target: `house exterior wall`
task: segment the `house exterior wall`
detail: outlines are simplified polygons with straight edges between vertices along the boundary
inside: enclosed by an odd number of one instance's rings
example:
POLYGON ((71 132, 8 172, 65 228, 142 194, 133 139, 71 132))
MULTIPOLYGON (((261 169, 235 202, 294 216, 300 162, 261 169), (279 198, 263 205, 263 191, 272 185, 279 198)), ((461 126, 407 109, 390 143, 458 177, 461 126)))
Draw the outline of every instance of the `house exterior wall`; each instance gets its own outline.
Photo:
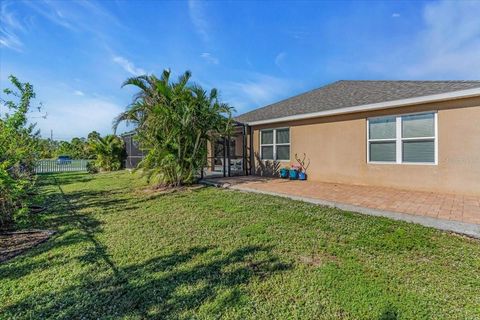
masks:
MULTIPOLYGON (((391 109, 279 123, 257 126, 253 128, 253 136, 254 152, 259 153, 259 140, 260 130, 266 128, 290 127, 290 161, 282 161, 280 166, 286 166, 296 162, 294 158, 295 153, 301 154, 306 153, 311 162, 308 172, 309 179, 313 180, 364 185, 387 186, 415 190, 480 195, 480 98, 469 98, 391 109), (402 164, 377 164, 367 163, 367 118, 385 115, 396 115, 437 110, 438 114, 438 165, 402 164)), ((254 168, 259 164, 255 159, 254 168)))

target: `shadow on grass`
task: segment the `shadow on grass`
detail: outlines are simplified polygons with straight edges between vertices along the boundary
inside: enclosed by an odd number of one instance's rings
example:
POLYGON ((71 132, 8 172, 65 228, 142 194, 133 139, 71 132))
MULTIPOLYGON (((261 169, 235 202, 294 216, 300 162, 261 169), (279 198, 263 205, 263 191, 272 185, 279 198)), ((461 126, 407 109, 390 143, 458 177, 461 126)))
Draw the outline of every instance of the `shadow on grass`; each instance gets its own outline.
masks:
POLYGON ((84 172, 65 172, 60 174, 58 173, 43 173, 38 175, 42 178, 40 181, 40 185, 44 184, 48 184, 50 179, 54 179, 62 185, 66 185, 76 183, 89 182, 94 178, 92 174, 87 174, 84 172))
POLYGON ((119 210, 124 211, 137 209, 139 204, 143 199, 132 199, 129 197, 117 197, 123 192, 113 190, 111 191, 80 191, 70 192, 65 197, 69 202, 68 206, 71 211, 75 212, 93 210, 97 213, 107 213, 113 211, 118 212, 119 210))
MULTIPOLYGON (((44 253, 82 243, 93 245, 93 249, 86 253, 85 261, 94 262, 93 260, 103 260, 115 271, 115 267, 110 260, 105 248, 96 238, 95 234, 101 232, 101 222, 94 218, 92 214, 80 212, 80 210, 91 208, 99 208, 106 211, 120 207, 124 210, 128 208, 124 205, 127 200, 109 197, 105 192, 98 192, 82 191, 65 194, 55 175, 44 175, 39 183, 43 186, 54 185, 58 188, 56 191, 50 190, 44 194, 44 201, 50 209, 44 213, 33 218, 37 219, 31 222, 30 227, 40 229, 54 229, 58 231, 54 238, 26 252, 18 257, 15 264, 0 264, 0 279, 15 279, 20 278, 35 271, 42 270, 58 265, 52 257, 38 257, 44 253)), ((71 174, 75 176, 80 174, 71 174)))
MULTIPOLYGON (((86 205, 78 206, 71 205, 71 198, 76 199, 79 203, 84 203, 84 201, 82 202, 82 197, 87 197, 85 198, 93 197, 92 192, 80 192, 80 195, 70 193, 68 197, 64 192, 60 184, 56 181, 61 194, 64 200, 66 208, 73 218, 75 216, 74 223, 78 229, 82 230, 86 241, 94 245, 93 249, 86 254, 84 259, 92 263, 102 259, 112 270, 115 274, 119 273, 115 265, 110 258, 104 245, 95 238, 95 233, 100 231, 100 222, 92 217, 91 215, 83 214, 79 214, 78 210, 84 209, 86 205), (91 255, 93 251, 94 255, 91 255)), ((119 206, 121 203, 116 199, 111 200, 107 198, 106 200, 95 201, 91 206, 99 207, 103 209, 108 206, 119 206)), ((99 197, 98 193, 95 197, 99 197)))
POLYGON ((84 319, 109 317, 178 318, 185 313, 205 313, 209 316, 220 315, 227 308, 241 305, 248 297, 243 287, 251 281, 261 281, 278 272, 289 269, 291 265, 283 262, 272 253, 271 247, 263 246, 245 246, 226 251, 219 248, 195 246, 140 262, 118 267, 96 235, 101 231, 101 223, 85 210, 99 208, 109 210, 115 207, 125 209, 126 200, 119 198, 113 198, 103 191, 96 192, 84 191, 66 193, 53 175, 49 180, 58 184, 58 192, 49 192, 49 201, 55 202, 57 206, 50 212, 51 218, 46 222, 48 226, 56 225, 60 228, 57 236, 43 245, 32 250, 12 264, 0 265, 1 279, 16 279, 36 271, 44 270, 65 263, 64 248, 80 244, 90 247, 74 258, 83 265, 91 265, 90 272, 83 272, 60 289, 52 290, 41 289, 33 291, 23 299, 4 308, 2 314, 8 317, 84 319), (50 255, 39 255, 51 250, 50 255))
POLYGON ((397 308, 392 305, 388 305, 382 313, 379 318, 379 320, 397 320, 399 317, 397 308))
MULTIPOLYGON (((27 310, 33 310, 44 317, 58 316, 60 311, 63 318, 87 318, 137 316, 144 318, 178 318, 182 313, 199 310, 202 306, 208 315, 220 315, 226 308, 241 304, 247 293, 242 291, 242 286, 253 279, 262 280, 276 272, 289 269, 291 266, 282 262, 271 254, 270 247, 254 246, 245 246, 221 255, 213 247, 193 247, 183 252, 175 252, 171 254, 154 258, 143 263, 117 269, 112 265, 113 272, 109 276, 99 279, 94 276, 84 275, 79 285, 70 286, 62 291, 43 295, 31 295, 21 302, 9 307, 6 312, 12 314, 21 314, 27 310), (217 254, 212 256, 214 250, 217 254)), ((101 250, 98 255, 104 254, 101 250)))

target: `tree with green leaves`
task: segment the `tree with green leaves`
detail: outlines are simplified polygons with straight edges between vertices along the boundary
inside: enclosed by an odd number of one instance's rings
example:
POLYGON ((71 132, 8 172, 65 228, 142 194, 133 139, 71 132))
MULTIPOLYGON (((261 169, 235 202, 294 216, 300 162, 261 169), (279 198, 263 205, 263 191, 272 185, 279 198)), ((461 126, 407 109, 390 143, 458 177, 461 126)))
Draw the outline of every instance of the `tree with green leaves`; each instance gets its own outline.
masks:
POLYGON ((49 139, 39 139, 38 143, 39 147, 39 158, 42 159, 52 159, 56 157, 58 148, 59 142, 48 138, 49 139))
POLYGON ((97 131, 93 131, 88 134, 86 139, 83 137, 76 137, 72 138, 70 142, 66 141, 59 141, 48 139, 39 139, 39 155, 40 159, 50 159, 55 158, 59 156, 69 156, 73 159, 94 159, 96 154, 93 154, 89 146, 93 140, 101 137, 97 131))
POLYGON ((146 151, 146 155, 139 166, 143 169, 149 180, 162 185, 177 186, 194 182, 197 176, 206 163, 207 153, 206 141, 214 141, 218 135, 225 134, 232 129, 231 107, 227 104, 220 101, 217 90, 213 89, 208 93, 198 85, 190 83, 191 73, 187 70, 176 82, 170 81, 171 72, 166 69, 159 78, 153 75, 146 75, 127 79, 122 86, 135 86, 140 90, 134 97, 133 102, 126 111, 119 115, 114 121, 114 129, 123 121, 134 123, 136 127, 136 139, 142 149, 146 151))
POLYGON ((97 132, 97 131, 94 131, 90 132, 87 136, 87 142, 92 140, 97 139, 101 137, 100 133, 97 132))
POLYGON ((68 156, 72 157, 73 152, 72 151, 72 147, 69 141, 60 141, 59 140, 58 145, 56 152, 56 156, 68 156))
POLYGON ((94 163, 95 167, 103 171, 111 171, 118 170, 121 168, 123 152, 124 152, 123 140, 115 135, 107 135, 103 138, 100 136, 96 136, 89 140, 89 150, 94 154, 95 158, 94 163))
POLYGON ((35 179, 34 172, 35 161, 38 159, 39 153, 38 143, 39 139, 39 133, 35 128, 35 124, 28 124, 27 114, 32 111, 31 101, 36 97, 32 85, 28 83, 22 83, 15 77, 11 75, 9 78, 13 87, 4 89, 4 94, 12 99, 8 100, 0 98, 1 106, 5 107, 8 112, 0 113, 0 228, 10 223, 18 217, 24 216, 27 211, 27 206, 26 195, 27 191, 33 187, 35 179))
POLYGON ((72 159, 84 159, 88 157, 87 153, 87 144, 85 138, 83 138, 73 137, 70 143, 71 149, 70 155, 72 159))

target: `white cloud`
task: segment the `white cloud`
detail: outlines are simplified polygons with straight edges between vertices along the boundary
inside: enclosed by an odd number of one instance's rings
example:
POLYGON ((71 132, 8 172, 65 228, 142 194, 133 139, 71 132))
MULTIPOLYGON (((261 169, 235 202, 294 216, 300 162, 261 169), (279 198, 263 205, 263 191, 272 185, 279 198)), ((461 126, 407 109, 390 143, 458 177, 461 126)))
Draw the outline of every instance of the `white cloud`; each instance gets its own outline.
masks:
MULTIPOLYGON (((69 140, 74 137, 86 136, 90 131, 95 130, 103 134, 113 133, 112 124, 113 119, 124 110, 130 99, 122 99, 120 90, 116 91, 116 94, 108 93, 96 94, 95 90, 99 89, 96 84, 87 83, 83 84, 86 87, 81 91, 72 86, 72 81, 58 81, 58 79, 52 79, 34 69, 29 69, 30 75, 21 69, 17 74, 22 82, 26 79, 33 84, 36 95, 36 99, 32 101, 32 106, 38 106, 41 102, 42 106, 42 114, 35 112, 29 114, 30 122, 37 122, 37 128, 41 130, 42 136, 49 137, 51 129, 55 139, 60 139, 69 140), (46 113, 47 115, 46 119, 39 117, 46 113), (87 94, 79 95, 80 92, 87 94)), ((5 72, 0 73, 0 89, 11 86, 5 76, 12 73, 10 66, 6 66, 5 72)))
POLYGON ((75 20, 73 19, 68 19, 60 10, 57 6, 59 3, 55 2, 43 1, 28 1, 24 3, 29 6, 37 13, 47 19, 51 22, 58 25, 71 30, 78 30, 77 26, 75 26, 70 22, 75 20))
POLYGON ((237 112, 241 113, 256 107, 260 107, 274 102, 280 99, 285 98, 292 94, 293 85, 286 79, 280 78, 268 75, 255 73, 246 75, 244 81, 232 82, 226 83, 222 88, 225 98, 224 100, 235 108, 237 112))
POLYGON ((0 46, 1 46, 18 51, 22 51, 23 44, 15 34, 8 32, 4 30, 1 30, 0 41, 0 46))
POLYGON ((23 46, 22 42, 17 34, 19 32, 25 32, 25 28, 19 21, 14 13, 10 11, 8 3, 5 2, 1 4, 0 11, 0 47, 4 47, 18 51, 22 51, 23 46))
MULTIPOLYGON (((28 6, 28 12, 32 13, 32 16, 39 16, 48 22, 55 24, 72 32, 81 33, 87 32, 96 38, 96 41, 101 42, 105 45, 115 41, 111 34, 112 27, 126 31, 125 27, 115 15, 103 8, 101 2, 85 1, 56 1, 41 0, 37 1, 25 1, 20 4, 28 6)), ((126 36, 129 32, 124 32, 126 36)))
POLYGON ((399 18, 401 16, 400 13, 392 13, 391 17, 394 18, 399 18))
POLYGON ((136 67, 132 62, 125 58, 120 56, 114 56, 112 61, 119 65, 126 71, 131 74, 135 76, 146 74, 145 70, 141 68, 136 67))
POLYGON ((125 31, 125 28, 119 19, 114 15, 105 9, 101 4, 90 1, 57 1, 40 0, 36 1, 1 1, 0 24, 0 46, 19 51, 21 51, 24 45, 20 37, 20 33, 34 32, 36 27, 32 26, 32 22, 35 18, 39 17, 43 19, 42 23, 49 22, 57 25, 74 32, 88 32, 99 39, 97 41, 111 42, 115 40, 110 37, 109 30, 114 26, 125 31), (22 13, 17 15, 15 9, 25 7, 22 13))
POLYGON ((209 31, 210 28, 208 23, 203 5, 200 1, 190 0, 188 2, 188 6, 190 18, 192 23, 195 28, 195 30, 201 37, 203 41, 207 42, 210 40, 209 31))
POLYGON ((275 58, 275 65, 278 65, 276 66, 281 67, 282 62, 283 62, 287 55, 286 52, 280 52, 275 58))
POLYGON ((46 137, 50 135, 50 130, 53 130, 53 135, 55 139, 69 140, 74 137, 84 137, 90 132, 95 130, 103 134, 112 133, 112 121, 114 117, 121 113, 124 108, 106 99, 98 98, 77 97, 75 100, 59 98, 46 103, 44 109, 48 114, 47 119, 32 119, 37 122, 37 126, 41 131, 42 135, 46 137))
POLYGON ((405 41, 396 43, 396 47, 385 47, 376 53, 371 53, 364 64, 350 63, 345 65, 346 70, 361 72, 367 67, 369 72, 383 78, 396 79, 425 79, 430 80, 453 79, 480 79, 480 20, 478 16, 480 9, 480 1, 442 1, 427 4, 423 9, 423 19, 418 32, 405 38, 405 41))
POLYGON ((80 96, 84 96, 85 95, 84 92, 83 92, 79 90, 75 90, 74 93, 74 95, 80 96))
POLYGON ((213 64, 219 64, 219 59, 215 57, 210 53, 206 52, 202 53, 201 53, 200 57, 207 61, 208 63, 213 64))
POLYGON ((414 49, 420 57, 416 62, 407 69, 408 74, 415 77, 437 77, 476 78, 480 78, 480 20, 477 15, 480 11, 480 2, 476 1, 474 2, 462 1, 454 2, 445 1, 429 4, 425 7, 424 14, 424 19, 426 27, 421 34, 414 49))

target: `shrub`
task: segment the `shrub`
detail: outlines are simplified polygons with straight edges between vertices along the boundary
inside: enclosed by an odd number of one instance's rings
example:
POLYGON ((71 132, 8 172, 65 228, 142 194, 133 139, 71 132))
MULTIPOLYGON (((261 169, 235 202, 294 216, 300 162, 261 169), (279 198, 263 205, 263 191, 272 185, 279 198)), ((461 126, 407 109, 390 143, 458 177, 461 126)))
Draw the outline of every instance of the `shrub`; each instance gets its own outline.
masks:
POLYGON ((121 169, 122 160, 122 156, 124 152, 123 143, 122 139, 115 135, 108 135, 103 138, 99 136, 92 139, 89 143, 89 148, 95 156, 94 165, 98 170, 107 171, 113 171, 121 169))
POLYGON ((118 116, 114 123, 118 125, 122 121, 133 122, 137 127, 137 133, 135 138, 146 153, 145 157, 139 165, 150 181, 163 185, 177 186, 192 183, 206 162, 207 154, 207 140, 214 141, 220 135, 225 134, 232 128, 231 107, 220 101, 217 90, 213 89, 208 93, 198 85, 189 83, 191 73, 187 71, 175 82, 170 81, 170 70, 165 70, 160 79, 153 75, 130 78, 123 84, 136 86, 140 91, 135 96, 134 101, 127 111, 118 116))
POLYGON ((93 161, 89 161, 86 166, 87 172, 91 174, 95 174, 99 172, 99 169, 98 168, 93 161))
POLYGON ((35 130, 35 124, 27 124, 27 114, 31 107, 30 103, 35 96, 32 85, 28 83, 21 83, 15 76, 10 76, 9 78, 14 88, 14 90, 8 88, 3 91, 8 96, 12 96, 16 97, 18 101, 0 99, 0 102, 10 111, 4 115, 0 114, 0 223, 0 227, 5 227, 27 212, 27 192, 34 186, 35 180, 34 167, 39 153, 38 140, 39 132, 35 130))

